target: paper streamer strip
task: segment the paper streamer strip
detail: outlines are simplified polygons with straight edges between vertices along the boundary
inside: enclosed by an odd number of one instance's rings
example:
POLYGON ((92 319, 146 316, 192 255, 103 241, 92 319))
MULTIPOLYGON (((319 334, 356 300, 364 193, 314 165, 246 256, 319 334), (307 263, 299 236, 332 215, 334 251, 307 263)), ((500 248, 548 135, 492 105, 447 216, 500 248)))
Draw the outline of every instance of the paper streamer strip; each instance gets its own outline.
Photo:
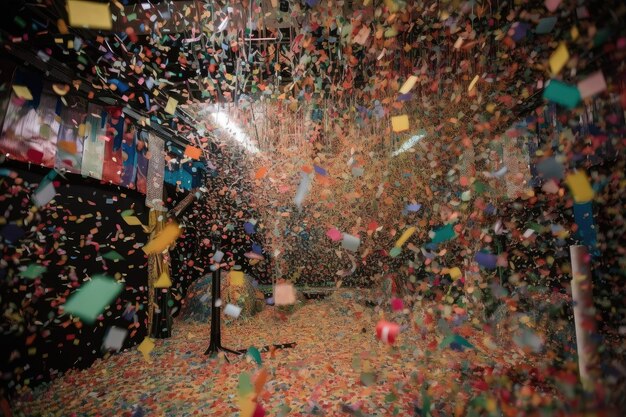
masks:
POLYGON ((396 242, 395 247, 401 248, 408 239, 415 233, 416 229, 415 227, 408 227, 410 228, 406 229, 399 239, 396 242))
POLYGON ((162 199, 163 197, 163 190, 164 172, 165 166, 163 152, 164 154, 164 143, 162 139, 150 133, 148 140, 151 157, 149 161, 147 182, 146 201, 146 206, 159 211, 165 211, 162 199))
POLYGON ((105 151, 105 142, 99 138, 105 134, 106 114, 101 107, 93 105, 89 105, 86 126, 86 132, 87 136, 83 145, 83 154, 81 166, 81 175, 88 176, 98 179, 102 179, 104 157, 105 151))
POLYGON ((310 189, 312 178, 311 180, 311 176, 305 173, 301 172, 301 178, 299 186, 294 200, 295 204, 298 208, 301 208, 302 204, 308 193, 310 189))

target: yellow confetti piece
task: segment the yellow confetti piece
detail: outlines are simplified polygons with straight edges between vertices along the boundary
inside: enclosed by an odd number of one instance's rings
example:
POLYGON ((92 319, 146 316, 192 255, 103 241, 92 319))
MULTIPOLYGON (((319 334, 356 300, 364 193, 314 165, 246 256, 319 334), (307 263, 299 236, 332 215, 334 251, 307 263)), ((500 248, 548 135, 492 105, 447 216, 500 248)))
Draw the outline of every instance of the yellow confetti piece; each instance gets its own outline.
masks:
POLYGON ((456 280, 460 278, 462 275, 462 274, 461 270, 457 267, 453 267, 448 270, 448 274, 449 274, 452 280, 456 280))
POLYGON ((549 64, 552 75, 556 75, 560 73, 560 72, 567 62, 570 57, 566 44, 562 41, 552 54, 549 59, 549 64))
POLYGON ((135 216, 124 216, 123 218, 125 222, 129 225, 134 226, 138 225, 142 225, 141 221, 135 216))
POLYGON ((163 252, 167 248, 179 237, 182 231, 176 223, 169 223, 158 235, 142 248, 146 254, 154 254, 163 252))
POLYGON ((570 174, 566 177, 565 181, 569 188, 571 192, 576 203, 584 203, 593 200, 594 192, 584 171, 577 171, 576 173, 570 174))
POLYGON ((245 396, 239 397, 239 401, 240 415, 242 417, 252 417, 253 414, 256 408, 256 404, 254 400, 254 392, 245 396))
POLYGON ((243 286, 244 284, 244 273, 241 271, 230 271, 229 275, 230 279, 230 284, 233 286, 243 286))
POLYGON ((154 342, 151 338, 147 337, 138 345, 138 351, 141 352, 145 360, 149 362, 150 360, 150 354, 154 348, 155 347, 155 343, 154 342))
POLYGON ((164 271, 157 280, 154 284, 154 288, 169 288, 172 286, 172 282, 168 273, 164 271))
POLYGON ((475 86, 479 79, 479 75, 476 75, 471 82, 468 87, 468 92, 471 92, 475 86))
POLYGON ((395 132, 400 132, 405 131, 409 129, 409 120, 407 115, 402 115, 400 116, 395 116, 391 118, 392 126, 392 130, 395 132))
POLYGON ((109 3, 102 3, 90 1, 76 0, 67 0, 67 8, 70 26, 74 26, 78 27, 109 30, 112 29, 112 21, 109 3))
POLYGON ((406 229, 401 236, 395 243, 395 247, 401 248, 408 239, 415 233, 416 229, 415 227, 411 227, 407 229, 406 229))
POLYGON ((28 87, 20 85, 12 85, 12 88, 15 94, 20 98, 26 100, 33 100, 33 97, 28 87))
POLYGON ((404 83, 399 91, 400 94, 406 94, 413 88, 416 83, 418 79, 418 78, 412 75, 411 75, 404 83))
POLYGON ((177 100, 169 96, 168 101, 164 110, 167 113, 172 115, 175 113, 178 102, 177 100))

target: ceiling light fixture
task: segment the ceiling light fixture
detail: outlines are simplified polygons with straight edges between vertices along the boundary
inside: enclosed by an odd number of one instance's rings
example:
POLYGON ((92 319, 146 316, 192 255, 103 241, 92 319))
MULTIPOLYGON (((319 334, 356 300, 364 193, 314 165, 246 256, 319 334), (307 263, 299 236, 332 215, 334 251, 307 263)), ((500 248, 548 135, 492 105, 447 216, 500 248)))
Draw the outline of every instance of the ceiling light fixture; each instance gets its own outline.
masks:
POLYGON ((252 153, 258 153, 259 151, 258 147, 252 143, 249 137, 235 122, 231 120, 228 114, 222 111, 218 111, 210 114, 211 116, 218 127, 225 130, 234 140, 238 142, 248 151, 252 153))

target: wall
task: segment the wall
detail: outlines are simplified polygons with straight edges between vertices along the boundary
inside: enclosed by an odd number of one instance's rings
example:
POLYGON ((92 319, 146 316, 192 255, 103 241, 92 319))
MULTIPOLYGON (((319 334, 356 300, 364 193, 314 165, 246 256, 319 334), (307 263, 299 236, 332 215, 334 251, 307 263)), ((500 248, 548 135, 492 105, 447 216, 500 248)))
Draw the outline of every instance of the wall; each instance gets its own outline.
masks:
POLYGON ((0 367, 2 387, 11 391, 22 385, 33 385, 49 379, 71 367, 86 368, 104 354, 101 346, 107 331, 112 325, 128 331, 123 347, 128 348, 140 342, 145 335, 145 308, 147 300, 147 257, 139 247, 146 242, 147 236, 140 226, 128 226, 122 218, 121 212, 132 209, 143 224, 147 224, 148 209, 144 205, 145 196, 121 187, 104 185, 97 181, 75 175, 57 176, 53 183, 58 193, 50 204, 40 209, 35 209, 30 197, 48 170, 15 162, 6 161, 0 165, 0 247, 1 254, 0 283, 0 310, 4 313, 0 321, 0 367), (125 282, 122 291, 93 326, 68 316, 60 314, 59 308, 73 290, 94 274, 104 274, 125 282), (40 275, 27 278, 19 275, 21 269, 35 263, 48 269, 40 275), (114 260, 116 252, 124 259, 114 260))

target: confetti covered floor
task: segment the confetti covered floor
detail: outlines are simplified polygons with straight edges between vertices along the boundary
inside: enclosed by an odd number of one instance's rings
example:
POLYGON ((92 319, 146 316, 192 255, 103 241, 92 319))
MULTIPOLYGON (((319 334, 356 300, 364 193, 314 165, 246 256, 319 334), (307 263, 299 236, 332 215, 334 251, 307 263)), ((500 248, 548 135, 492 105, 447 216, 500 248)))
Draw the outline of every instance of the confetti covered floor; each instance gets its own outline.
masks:
MULTIPOLYGON (((261 354, 263 363, 259 366, 249 358, 236 358, 229 363, 221 359, 208 359, 203 353, 208 343, 209 325, 176 321, 172 338, 157 341, 149 364, 135 349, 98 361, 88 370, 69 372, 49 385, 24 394, 15 406, 16 415, 40 416, 238 416, 237 387, 240 374, 247 373, 253 376, 263 367, 269 375, 258 401, 269 416, 338 415, 384 416, 389 415, 418 415, 425 398, 432 403, 431 415, 467 415, 476 402, 468 402, 470 397, 479 398, 484 409, 501 410, 507 415, 517 415, 523 407, 560 404, 547 387, 540 395, 541 384, 531 380, 515 380, 534 358, 517 349, 496 346, 494 339, 467 322, 454 327, 454 332, 466 338, 474 347, 463 351, 439 346, 443 338, 433 324, 414 325, 403 331, 394 348, 377 341, 371 331, 379 315, 374 309, 325 300, 309 302, 290 316, 279 315, 270 307, 252 319, 223 329, 224 346, 236 348, 297 341, 297 348, 261 354), (523 398, 514 400, 507 397, 514 386, 523 398)), ((421 315, 417 311, 404 317, 415 317, 421 315)), ((425 305, 419 308, 426 312, 430 307, 425 305)))

